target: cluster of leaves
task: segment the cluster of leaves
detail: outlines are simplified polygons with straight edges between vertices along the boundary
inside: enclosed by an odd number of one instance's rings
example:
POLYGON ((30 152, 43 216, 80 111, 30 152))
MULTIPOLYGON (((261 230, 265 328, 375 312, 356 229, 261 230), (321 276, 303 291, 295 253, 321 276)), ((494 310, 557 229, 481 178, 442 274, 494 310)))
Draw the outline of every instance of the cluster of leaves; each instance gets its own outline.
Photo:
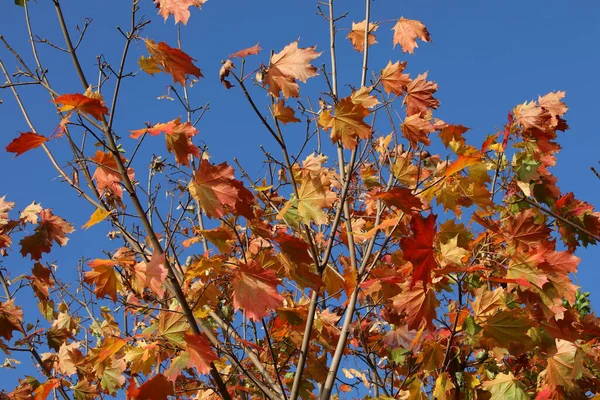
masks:
MULTIPOLYGON (((136 152, 128 155, 112 125, 113 115, 98 88, 58 96, 50 91, 61 118, 56 132, 46 137, 32 127, 5 147, 18 156, 43 146, 62 178, 96 209, 84 227, 111 225, 110 237, 118 244, 101 259, 89 254, 79 282, 63 282, 57 277, 54 265, 43 261, 55 242, 64 247, 75 227, 34 202, 16 218, 9 217, 15 204, 0 198, 0 252, 11 256, 14 238, 21 234, 20 253, 34 262, 30 275, 11 281, 2 270, 6 299, 0 303, 0 347, 7 355, 29 350, 45 378, 25 377, 11 393, 1 393, 0 398, 45 398, 55 389, 63 398, 89 399, 123 393, 134 399, 258 397, 284 399, 363 395, 379 398, 546 399, 583 398, 600 388, 600 321, 570 277, 578 267, 577 247, 596 243, 600 236, 600 214, 589 204, 561 192, 550 169, 556 162, 557 132, 566 130, 564 92, 553 92, 511 109, 503 130, 488 136, 480 146, 466 143, 467 127, 435 118, 437 85, 424 73, 411 78, 405 62, 389 62, 370 80, 342 95, 337 88, 336 64, 321 74, 327 89, 322 91, 319 110, 290 104, 300 97, 300 85, 320 72, 312 63, 321 53, 294 41, 246 74, 249 56, 261 56, 259 45, 233 53, 221 66, 220 79, 226 89, 239 89, 282 154, 279 161, 268 155, 268 175, 244 183, 228 163, 214 164, 193 139, 198 133, 187 97, 180 98, 189 115, 129 131, 133 144, 163 133, 173 164, 155 157, 150 165, 148 191, 139 188, 132 167, 136 152), (32 289, 47 324, 29 324, 14 296, 17 282, 32 289), (87 189, 56 163, 46 143, 68 141, 74 153, 69 165, 86 178, 87 189), (296 156, 290 154, 283 130, 303 120, 308 127, 306 140, 296 156), (101 150, 77 146, 72 139, 79 130, 93 133, 101 150), (179 205, 180 215, 156 198, 158 184, 170 185, 167 194, 179 205), (427 152, 438 138, 452 155, 452 160, 427 152), (337 165, 319 151, 307 154, 304 149, 337 151, 337 165), (256 103, 252 90, 268 92, 267 104, 256 103), (389 117, 389 124, 374 125, 377 114, 389 117), (321 133, 329 133, 331 145, 321 145, 321 133), (124 313, 124 323, 117 323, 116 312, 124 313), (148 196, 147 209, 139 200, 148 196)), ((190 55, 165 43, 143 38, 149 55, 139 57, 140 69, 152 75, 165 73, 188 91, 192 77, 203 76, 190 55)), ((429 33, 422 22, 400 18, 393 28, 393 44, 412 54, 419 41, 431 41, 429 33)), ((155 0, 161 16, 187 24, 192 6, 201 6, 205 0, 155 0)), ((380 24, 364 21, 353 24, 347 37, 352 47, 366 56, 380 24)), ((22 73, 24 79, 49 87, 44 75, 22 73)), ((144 24, 139 22, 126 36, 126 50, 144 24)), ((125 73, 116 74, 118 86, 125 73)))

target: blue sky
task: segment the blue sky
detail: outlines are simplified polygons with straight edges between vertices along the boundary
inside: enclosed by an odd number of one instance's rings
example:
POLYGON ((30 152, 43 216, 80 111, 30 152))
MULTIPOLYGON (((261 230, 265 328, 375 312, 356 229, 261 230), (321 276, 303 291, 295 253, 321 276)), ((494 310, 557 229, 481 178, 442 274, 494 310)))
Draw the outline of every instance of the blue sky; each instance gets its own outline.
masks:
MULTIPOLYGON (((440 85, 436 96, 442 102, 435 116, 449 122, 462 124, 471 128, 466 138, 476 145, 504 124, 507 112, 518 104, 554 90, 564 90, 569 111, 566 116, 571 130, 561 135, 559 141, 563 147, 554 170, 563 193, 574 191, 578 197, 600 208, 600 183, 588 168, 598 164, 600 143, 595 119, 599 104, 600 82, 597 76, 600 57, 596 42, 600 35, 600 25, 595 20, 600 11, 600 3, 589 1, 412 1, 378 0, 372 2, 372 21, 383 21, 377 33, 379 43, 371 47, 370 60, 371 71, 383 68, 389 60, 407 61, 411 77, 429 70, 429 78, 440 85), (420 43, 414 55, 403 54, 399 48, 392 49, 391 28, 399 16, 424 21, 434 43, 420 43)), ((250 66, 267 63, 270 50, 278 51, 299 37, 301 47, 316 45, 318 50, 326 52, 313 64, 329 63, 327 23, 316 13, 316 1, 298 0, 225 1, 209 0, 200 11, 196 9, 182 35, 184 50, 195 58, 205 77, 191 91, 192 102, 198 105, 210 102, 210 109, 199 124, 200 133, 195 140, 205 142, 215 162, 230 161, 236 156, 249 171, 259 171, 262 155, 259 145, 271 146, 270 140, 237 89, 225 90, 217 79, 221 61, 233 52, 260 42, 264 52, 247 60, 250 66)), ((60 182, 41 151, 34 151, 14 159, 7 153, 0 153, 0 170, 4 171, 0 192, 21 209, 36 199, 80 228, 94 210, 60 182)), ((109 0, 100 2, 62 1, 71 29, 89 15, 93 20, 79 54, 90 82, 96 80, 96 56, 101 53, 109 63, 118 64, 123 41, 115 26, 129 27, 128 1, 109 0)), ((176 103, 157 99, 172 81, 164 76, 144 76, 126 81, 115 126, 124 138, 125 147, 132 149, 135 144, 128 136, 127 130, 142 128, 145 122, 165 122, 183 114, 176 103)), ((349 93, 345 84, 359 85, 361 58, 345 38, 351 23, 364 20, 364 1, 337 1, 337 13, 349 12, 348 16, 338 22, 339 34, 340 89, 349 93)), ((78 259, 100 257, 106 228, 94 227, 84 233, 79 228, 66 248, 54 251, 45 261, 56 261, 64 274, 73 272, 78 259)), ((62 93, 82 92, 67 56, 41 45, 41 55, 55 89, 62 93)), ((0 33, 31 63, 22 9, 6 2, 0 15, 0 33)), ((40 133, 50 134, 58 122, 48 96, 39 89, 27 86, 20 91, 40 133)), ((28 130, 9 91, 0 91, 0 119, 3 129, 0 144, 3 148, 20 132, 28 130)), ((577 280, 584 290, 591 291, 593 304, 600 302, 598 259, 600 252, 596 247, 577 252, 582 259, 577 280)), ((30 6, 34 28, 40 37, 62 44, 51 2, 39 2, 30 6)), ((141 0, 142 13, 153 21, 141 35, 176 46, 176 29, 171 18, 165 24, 149 0, 141 0)), ((151 153, 166 155, 164 140, 149 137, 139 159, 149 160, 151 153)), ((31 263, 13 254, 7 267, 16 275, 30 271, 31 263)), ((141 41, 133 46, 127 69, 135 72, 137 57, 147 54, 141 41)), ((324 82, 318 76, 301 87, 301 92, 318 93, 324 82)), ((0 47, 0 56, 9 70, 15 71, 16 63, 7 50, 0 47)), ((60 159, 66 160, 66 141, 58 141, 50 145, 60 159)), ((256 95, 265 104, 263 91, 257 90, 256 95)))

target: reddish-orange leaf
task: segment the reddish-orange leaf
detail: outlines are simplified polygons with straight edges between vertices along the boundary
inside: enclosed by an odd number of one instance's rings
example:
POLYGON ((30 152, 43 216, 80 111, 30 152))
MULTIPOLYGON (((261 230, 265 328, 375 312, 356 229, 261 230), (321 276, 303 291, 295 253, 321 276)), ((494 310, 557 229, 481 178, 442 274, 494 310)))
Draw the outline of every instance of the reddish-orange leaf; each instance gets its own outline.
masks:
POLYGON ((14 305, 14 298, 5 302, 0 302, 0 336, 8 340, 12 339, 12 332, 15 331, 23 332, 21 325, 21 322, 23 317, 23 313, 20 307, 14 305))
POLYGON ((305 82, 309 78, 317 75, 317 68, 311 65, 310 62, 321 54, 315 51, 316 46, 305 48, 298 48, 298 40, 288 45, 280 52, 273 55, 264 82, 268 87, 268 91, 273 97, 279 97, 281 91, 285 98, 294 97, 299 97, 299 87, 295 80, 305 82))
POLYGON ((253 195, 245 188, 241 182, 234 179, 234 170, 225 163, 215 166, 203 159, 188 186, 191 194, 200 204, 210 218, 219 218, 224 215, 227 207, 234 209, 240 214, 248 218, 252 217, 251 205, 253 201, 253 195))
POLYGON ((285 124, 289 122, 301 122, 301 120, 295 117, 294 110, 290 107, 285 106, 285 103, 283 99, 281 99, 273 106, 273 114, 275 118, 285 124))
POLYGON ((353 103, 351 97, 345 97, 334 108, 335 115, 332 115, 330 110, 326 110, 321 113, 319 120, 319 125, 327 130, 331 129, 331 136, 332 141, 341 141, 347 149, 354 149, 357 144, 358 138, 367 139, 371 137, 372 131, 370 126, 364 122, 364 118, 371 112, 361 105, 353 103))
POLYGON ((257 44, 253 46, 236 52, 230 55, 229 58, 244 58, 250 55, 255 55, 259 53, 262 49, 259 45, 258 42, 257 44))
POLYGON ((418 48, 416 40, 417 38, 426 42, 431 42, 430 35, 425 26, 421 21, 406 19, 401 17, 393 28, 394 33, 393 40, 394 48, 397 43, 399 44, 404 52, 413 53, 414 48, 418 48))
POLYGON ((387 205, 396 207, 408 214, 412 213, 416 209, 418 210, 422 209, 423 205, 420 199, 414 196, 411 189, 399 187, 395 187, 387 191, 378 193, 373 195, 373 198, 382 200, 387 205))
POLYGON ((96 119, 101 120, 105 114, 108 114, 108 108, 104 105, 103 101, 97 98, 88 97, 82 94, 77 93, 75 94, 67 94, 57 97, 54 101, 55 104, 61 104, 63 105, 58 107, 59 111, 66 112, 74 110, 90 115, 96 119))
POLYGON ((30 254, 32 260, 37 260, 41 259, 43 253, 49 253, 54 241, 62 247, 67 244, 68 240, 67 235, 75 230, 73 226, 62 218, 53 214, 50 209, 46 209, 39 212, 40 220, 35 229, 33 234, 24 238, 20 241, 21 247, 21 254, 24 256, 30 254))
POLYGON ((434 248, 433 244, 436 231, 435 227, 436 215, 430 214, 427 218, 423 218, 419 213, 412 217, 410 224, 413 234, 412 238, 404 237, 399 241, 404 252, 402 257, 406 260, 411 262, 413 266, 413 271, 411 283, 411 289, 418 281, 422 281, 424 285, 431 282, 431 272, 437 265, 435 259, 434 248))
POLYGON ((166 400, 171 396, 175 395, 173 383, 168 380, 168 378, 161 374, 158 374, 147 381, 133 391, 129 388, 128 393, 128 398, 136 400, 166 400))
POLYGON ((96 285, 94 292, 99 299, 107 295, 116 303, 117 297, 117 291, 121 289, 122 286, 120 276, 115 269, 116 262, 109 260, 103 260, 98 259, 88 262, 88 265, 93 269, 84 274, 84 281, 88 283, 96 285))
POLYGON ((170 15, 174 15, 175 23, 183 22, 181 23, 186 24, 190 17, 190 12, 189 7, 194 6, 200 8, 208 0, 153 0, 159 9, 159 13, 164 19, 166 21, 170 15))
MULTIPOLYGON (((364 50, 366 24, 366 20, 358 23, 352 23, 352 29, 347 37, 351 42, 355 50, 361 52, 364 50)), ((377 43, 375 36, 372 32, 374 32, 378 29, 378 25, 375 23, 369 23, 368 42, 369 46, 377 43)))
MULTIPOLYGON (((120 183, 121 181, 121 176, 119 172, 117 164, 112 154, 108 152, 106 153, 98 150, 92 160, 97 164, 97 168, 92 177, 96 182, 97 188, 100 193, 102 193, 106 190, 111 194, 122 199, 123 189, 120 183)), ((128 168, 127 172, 129 179, 134 180, 134 173, 132 168, 128 168)), ((121 158, 125 163, 125 160, 122 156, 121 158)))
POLYGON ((387 65, 383 70, 380 78, 386 93, 393 93, 399 96, 405 93, 409 84, 412 82, 408 74, 402 74, 406 66, 406 62, 397 62, 393 64, 390 60, 387 65))
POLYGON ((300 238, 289 235, 283 232, 278 232, 276 236, 274 237, 274 241, 279 245, 281 252, 289 256, 294 262, 301 263, 306 263, 308 264, 312 262, 312 259, 309 253, 309 247, 308 243, 300 238))
POLYGON ((193 64, 194 59, 184 52, 176 48, 172 48, 163 42, 156 44, 152 39, 145 39, 146 47, 151 57, 146 58, 142 56, 140 59, 140 65, 142 69, 148 73, 153 74, 162 70, 166 73, 172 75, 174 81, 179 83, 185 86, 185 75, 192 75, 198 78, 202 76, 200 69, 193 64))
POLYGON ((439 105, 439 101, 432 96, 437 91, 438 87, 436 83, 426 80, 427 76, 427 71, 425 74, 421 74, 408 85, 406 94, 403 103, 406 104, 406 112, 408 116, 422 112, 428 109, 436 109, 439 105))
POLYGON ((37 387, 33 394, 33 400, 46 400, 48 396, 52 391, 54 389, 60 386, 60 379, 51 379, 37 387))
POLYGON ((19 137, 14 139, 7 147, 6 145, 6 151, 9 152, 16 153, 15 156, 16 157, 32 149, 36 148, 40 146, 44 143, 49 140, 47 137, 31 132, 24 132, 26 133, 21 133, 19 137))
POLYGON ((403 136, 408 139, 413 148, 417 148, 419 142, 426 145, 430 144, 429 134, 436 130, 432 123, 420 117, 420 114, 413 114, 405 118, 404 122, 401 125, 403 136))
POLYGON ((196 334, 191 334, 185 333, 185 340, 187 344, 187 351, 190 356, 190 362, 195 366, 199 373, 206 374, 210 372, 210 364, 214 361, 218 359, 218 357, 210 345, 210 342, 203 336, 196 334))
POLYGON ((439 136, 442 141, 446 147, 449 147, 451 142, 456 142, 465 145, 465 139, 463 135, 470 129, 462 125, 454 125, 450 124, 443 127, 440 131, 439 136))
POLYGON ((164 289, 162 286, 167 276, 168 272, 164 265, 165 261, 165 253, 159 254, 155 251, 153 252, 150 262, 145 265, 146 284, 149 289, 158 296, 158 298, 162 299, 164 293, 164 289))
POLYGON ((256 264, 247 265, 241 263, 233 281, 233 304, 236 309, 244 308, 247 318, 251 318, 255 321, 260 321, 260 319, 269 315, 270 311, 282 306, 284 298, 277 291, 277 285, 281 282, 273 270, 265 269, 256 264))
POLYGON ((550 230, 545 224, 536 224, 534 220, 534 215, 531 209, 528 209, 515 216, 508 216, 504 222, 504 231, 508 241, 512 241, 515 245, 536 246, 540 244, 544 239, 549 238, 550 230))
POLYGON ((402 292, 393 298, 393 307, 398 314, 406 313, 405 319, 408 329, 419 329, 424 321, 428 328, 434 329, 433 321, 436 317, 436 310, 439 305, 439 301, 436 297, 435 291, 431 287, 425 288, 423 284, 419 284, 414 287, 409 288, 404 285, 402 292))

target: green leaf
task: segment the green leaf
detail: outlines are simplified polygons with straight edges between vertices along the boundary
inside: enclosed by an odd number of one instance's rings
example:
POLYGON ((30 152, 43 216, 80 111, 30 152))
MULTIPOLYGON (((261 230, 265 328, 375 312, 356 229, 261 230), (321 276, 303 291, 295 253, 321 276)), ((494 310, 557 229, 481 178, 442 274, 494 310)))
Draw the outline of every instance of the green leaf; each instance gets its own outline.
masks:
POLYGON ((501 373, 496 376, 494 380, 485 382, 483 384, 483 389, 491 393, 491 396, 490 400, 529 400, 529 398, 525 392, 522 384, 514 377, 512 373, 506 374, 501 373))
POLYGON ((463 323, 463 330, 469 334, 471 335, 475 335, 482 330, 481 326, 476 323, 474 318, 471 314, 465 318, 465 320, 463 323))
POLYGON ((25 6, 25 2, 28 0, 14 0, 15 5, 23 7, 25 6))

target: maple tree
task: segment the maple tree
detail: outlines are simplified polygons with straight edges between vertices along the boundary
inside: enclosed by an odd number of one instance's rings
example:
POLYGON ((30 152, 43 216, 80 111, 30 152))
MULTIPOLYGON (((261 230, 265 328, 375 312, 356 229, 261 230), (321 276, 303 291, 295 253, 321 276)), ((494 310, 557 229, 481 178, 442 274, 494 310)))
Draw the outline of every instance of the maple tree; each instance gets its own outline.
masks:
POLYGON ((315 60, 328 51, 294 41, 269 56, 258 44, 244 49, 227 49, 218 75, 225 95, 243 97, 280 155, 265 151, 267 172, 253 175, 239 165, 215 162, 197 139, 206 108, 192 106, 187 93, 203 74, 185 46, 141 36, 147 22, 139 9, 155 6, 166 21, 172 16, 179 30, 207 0, 158 0, 132 3, 131 27, 124 34, 124 52, 117 68, 101 64, 101 76, 112 77, 91 85, 76 49, 86 32, 76 43, 58 0, 53 0, 65 50, 71 58, 81 93, 60 94, 49 82, 45 61, 39 58, 28 9, 37 5, 18 0, 17 6, 24 7, 34 65, 14 51, 19 74, 11 74, 0 59, 6 88, 22 111, 25 128, 6 143, 6 151, 20 157, 43 152, 61 179, 92 211, 81 229, 37 203, 15 205, 9 193, 0 198, 0 278, 4 292, 0 302, 0 348, 9 358, 25 351, 33 356, 37 377, 24 370, 22 379, 0 393, 0 399, 46 399, 50 395, 81 400, 112 396, 139 399, 198 398, 328 399, 333 396, 416 399, 554 399, 600 397, 600 320, 592 311, 587 294, 571 280, 578 266, 577 248, 600 242, 600 212, 571 193, 562 193, 550 169, 557 163, 558 133, 567 130, 565 92, 556 91, 513 107, 502 128, 479 143, 466 142, 467 127, 435 118, 437 85, 426 72, 410 76, 407 60, 369 65, 369 47, 378 43, 412 55, 420 42, 432 41, 424 22, 400 17, 393 26, 390 43, 378 37, 385 22, 369 21, 371 2, 366 2, 367 19, 347 27, 346 45, 363 54, 360 85, 341 86, 335 55, 339 20, 331 0, 324 16, 330 28, 330 64, 319 68, 315 60), (128 87, 123 78, 134 76, 160 86, 167 82, 185 112, 161 122, 130 122, 130 127, 114 123, 118 97, 128 87), (61 277, 50 255, 56 246, 69 246, 69 237, 84 229, 106 229, 112 246, 102 253, 83 250, 79 273, 61 277), (19 93, 22 85, 37 85, 52 101, 45 104, 59 115, 55 130, 47 135, 36 128, 19 93), (141 161, 137 148, 154 143, 162 133, 173 162, 158 156, 141 161), (306 126, 306 138, 296 149, 284 132, 296 124, 306 126), (307 80, 322 82, 318 103, 301 94, 307 80), (30 291, 40 310, 25 313, 20 299, 30 291), (23 258, 32 269, 15 271, 4 259, 23 258), (432 140, 441 142, 447 154, 433 156, 432 140), (130 57, 139 60, 137 75, 126 70, 130 57), (56 157, 57 146, 71 153, 66 161, 56 157))

